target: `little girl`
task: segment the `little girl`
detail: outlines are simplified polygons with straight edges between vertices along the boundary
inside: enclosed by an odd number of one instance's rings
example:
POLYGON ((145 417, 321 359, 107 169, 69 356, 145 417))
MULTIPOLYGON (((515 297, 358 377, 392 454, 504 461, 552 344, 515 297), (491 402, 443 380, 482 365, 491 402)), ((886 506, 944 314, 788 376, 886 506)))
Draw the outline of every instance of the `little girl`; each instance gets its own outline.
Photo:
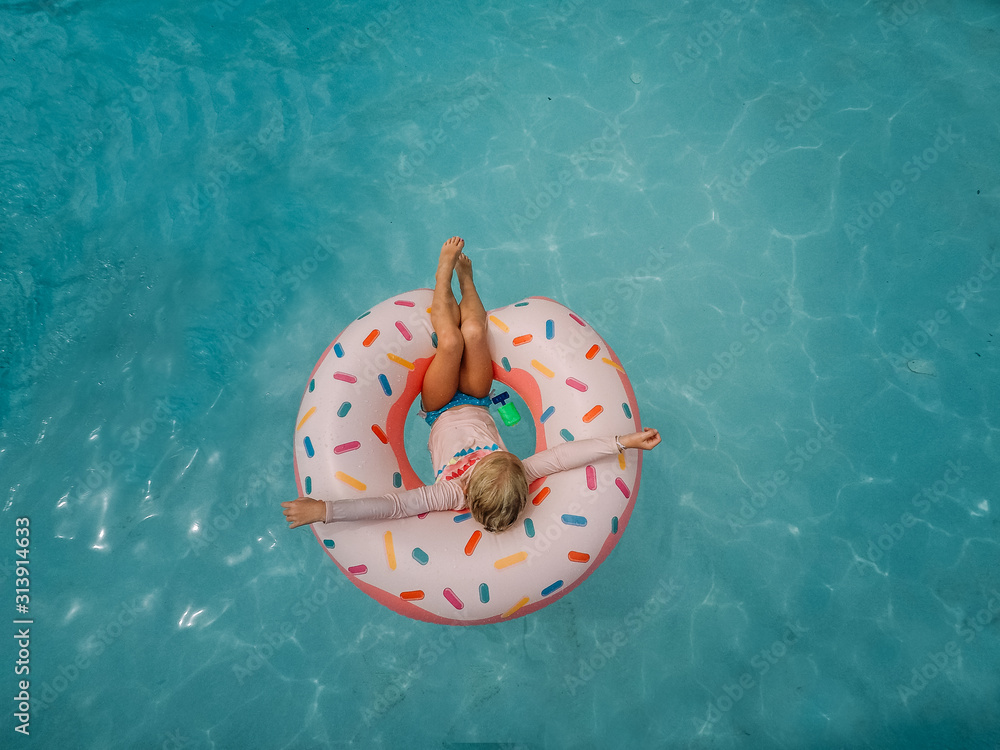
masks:
POLYGON ((456 236, 445 242, 441 250, 430 314, 438 339, 437 351, 425 374, 421 392, 422 406, 431 429, 428 445, 437 475, 433 485, 379 496, 326 502, 304 496, 282 504, 283 512, 292 529, 310 523, 407 517, 437 510, 467 510, 488 531, 501 532, 514 523, 526 505, 529 483, 542 476, 588 464, 601 457, 630 448, 650 450, 662 441, 657 430, 649 429, 627 435, 568 442, 533 455, 522 462, 506 449, 488 409, 493 378, 492 358, 488 346, 487 315, 473 283, 471 260, 462 252, 464 240, 456 236), (452 291, 452 275, 457 272, 462 298, 459 304, 452 291))

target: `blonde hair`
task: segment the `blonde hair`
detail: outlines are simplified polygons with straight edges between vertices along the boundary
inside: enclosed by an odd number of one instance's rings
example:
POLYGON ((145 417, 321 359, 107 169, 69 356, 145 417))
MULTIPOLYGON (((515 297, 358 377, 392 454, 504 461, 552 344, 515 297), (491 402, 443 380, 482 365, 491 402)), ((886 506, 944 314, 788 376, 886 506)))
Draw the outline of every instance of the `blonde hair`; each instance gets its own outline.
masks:
POLYGON ((526 504, 528 493, 528 482, 523 464, 514 454, 504 451, 495 451, 493 454, 479 461, 471 475, 466 490, 467 504, 473 518, 491 532, 503 531, 514 523, 526 504))

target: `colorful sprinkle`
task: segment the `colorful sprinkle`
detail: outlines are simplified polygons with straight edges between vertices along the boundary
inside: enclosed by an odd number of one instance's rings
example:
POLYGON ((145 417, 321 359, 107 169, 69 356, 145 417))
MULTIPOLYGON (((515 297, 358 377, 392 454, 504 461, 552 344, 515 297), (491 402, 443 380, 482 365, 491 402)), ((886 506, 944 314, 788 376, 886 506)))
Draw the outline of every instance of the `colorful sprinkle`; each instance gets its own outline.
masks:
POLYGON ((316 407, 311 407, 306 413, 297 425, 296 430, 299 430, 306 422, 316 411, 316 407))
POLYGON ((607 364, 611 366, 624 373, 624 369, 620 365, 613 361, 605 357, 602 357, 602 361, 607 364))
POLYGON ((544 375, 549 378, 554 378, 554 372, 537 360, 531 359, 531 364, 534 368, 544 375))
POLYGON ((561 429, 559 434, 565 441, 569 442, 575 439, 572 433, 565 429, 561 429))
POLYGON ((612 533, 617 535, 619 526, 619 520, 617 516, 612 518, 612 533))
POLYGON ((367 573, 368 569, 366 565, 357 565, 348 568, 348 572, 355 575, 361 575, 367 573))
POLYGON ((371 314, 372 310, 368 310, 357 318, 357 320, 360 320, 366 317, 371 314))
POLYGON ((464 551, 466 556, 470 556, 474 553, 475 549, 482 537, 482 532, 479 530, 475 530, 465 546, 464 551))
POLYGON ((402 485, 402 478, 400 472, 394 472, 392 480, 394 488, 400 488, 402 485))
POLYGON ((413 590, 411 591, 405 591, 400 593, 400 598, 406 601, 418 601, 424 599, 424 592, 421 590, 413 590))
POLYGON ((499 329, 505 333, 509 333, 509 327, 505 323, 494 316, 490 314, 489 320, 495 324, 499 329))
POLYGON ((338 409, 337 416, 342 418, 346 416, 350 410, 352 406, 350 402, 344 401, 338 409))
POLYGON ((566 379, 566 384, 575 389, 581 392, 585 392, 588 390, 588 386, 580 380, 571 377, 566 379))
POLYGON ((600 405, 596 405, 586 413, 583 417, 583 422, 588 423, 592 421, 603 412, 603 407, 600 405))
POLYGON ((585 355, 586 359, 591 360, 595 357, 600 350, 600 346, 594 343, 585 355))
POLYGON ((377 339, 381 332, 377 329, 373 329, 368 335, 362 342, 364 347, 370 347, 373 342, 377 339))
POLYGON ((438 347, 438 337, 436 332, 432 332, 431 338, 433 347, 436 348, 438 347))
POLYGON ((524 521, 524 526, 525 532, 528 538, 534 538, 535 532, 532 519, 526 518, 524 521))
POLYGON ((393 304, 400 306, 415 307, 415 303, 411 301, 407 300, 396 300, 393 304))
POLYGON ((626 471, 626 461, 624 453, 618 453, 618 460, 619 466, 622 471, 626 471))
POLYGON ((357 377, 353 375, 338 371, 334 373, 334 379, 353 384, 357 382, 357 377))
POLYGON ((590 559, 590 554, 576 551, 570 551, 568 554, 568 559, 572 562, 587 563, 590 559))
POLYGON ((481 583, 479 587, 479 591, 480 601, 485 604, 489 602, 490 598, 489 588, 486 583, 481 583))
POLYGON ((334 344, 333 350, 337 358, 343 358, 344 352, 342 345, 339 342, 334 344))
POLYGON ((592 491, 597 490, 597 476, 595 467, 589 464, 586 468, 586 477, 588 489, 592 491))
POLYGON ((615 479, 615 483, 622 493, 627 500, 630 496, 630 491, 628 487, 624 481, 620 477, 615 479))
POLYGON ((521 307, 526 306, 530 303, 526 301, 522 301, 522 302, 515 303, 514 307, 521 307))
POLYGON ((543 597, 547 596, 562 587, 564 582, 562 580, 558 580, 542 590, 541 594, 543 597))
POLYGON ((470 519, 473 515, 469 512, 456 515, 453 519, 454 522, 457 523, 463 522, 470 519))
POLYGON ((509 361, 507 357, 503 357, 501 360, 501 364, 506 372, 511 372, 511 366, 509 361))
POLYGON ((353 477, 341 471, 337 471, 334 476, 339 480, 360 491, 364 491, 368 488, 365 484, 353 477))
POLYGON ((442 591, 444 596, 455 609, 460 610, 464 608, 464 604, 456 595, 451 588, 446 588, 442 591))
POLYGON ((555 406, 550 406, 545 409, 540 418, 540 422, 544 423, 554 414, 555 410, 555 406))
POLYGON ((540 505, 545 498, 549 495, 551 491, 549 487, 543 487, 538 493, 532 501, 535 506, 540 505))
POLYGON ((389 382, 387 378, 384 374, 379 374, 378 379, 386 396, 392 396, 392 391, 389 382))
POLYGON ((312 481, 310 476, 305 476, 305 487, 306 495, 310 495, 312 491, 312 481))
POLYGON ((632 414, 631 409, 627 403, 623 402, 622 407, 624 413, 627 418, 632 419, 632 414))
POLYGON ((310 458, 314 457, 315 451, 309 436, 306 436, 303 441, 307 456, 310 458))
POLYGON ((396 570, 396 561, 391 530, 384 533, 384 543, 387 560, 390 570, 396 570))
POLYGON ((523 551, 519 552, 497 560, 494 564, 495 568, 502 569, 524 561, 527 557, 527 552, 523 551))
POLYGON ((555 333, 555 328, 553 320, 550 319, 546 321, 546 338, 549 340, 553 340, 555 333))
POLYGON ((391 361, 404 367, 411 371, 415 370, 415 365, 411 362, 393 353, 387 353, 387 358, 391 361))
POLYGON ((586 323, 580 318, 573 313, 569 313, 569 315, 572 319, 580 325, 582 326, 586 326, 586 323))
POLYGON ((331 549, 335 548, 335 544, 334 540, 328 539, 324 539, 323 542, 326 547, 331 549))
POLYGON ((501 616, 505 618, 509 617, 515 613, 521 608, 529 602, 529 597, 524 597, 518 602, 501 616))
POLYGON ((310 393, 314 391, 315 387, 315 379, 311 379, 309 385, 308 390, 310 393))
POLYGON ((335 446, 334 453, 338 455, 344 453, 356 450, 361 447, 360 441, 350 441, 352 442, 345 443, 335 446))
POLYGON ((512 342, 514 346, 519 346, 531 342, 533 338, 531 334, 526 334, 514 338, 512 342))
POLYGON ((388 439, 384 431, 376 424, 372 424, 371 428, 373 432, 383 444, 388 444, 388 439))
POLYGON ((395 325, 406 341, 412 341, 412 335, 405 325, 402 321, 396 321, 395 325))
POLYGON ((421 565, 426 565, 429 560, 427 553, 418 547, 413 549, 412 554, 413 559, 421 565))
POLYGON ((587 519, 583 516, 567 514, 563 514, 561 517, 562 522, 567 525, 581 527, 585 527, 587 524, 587 519))

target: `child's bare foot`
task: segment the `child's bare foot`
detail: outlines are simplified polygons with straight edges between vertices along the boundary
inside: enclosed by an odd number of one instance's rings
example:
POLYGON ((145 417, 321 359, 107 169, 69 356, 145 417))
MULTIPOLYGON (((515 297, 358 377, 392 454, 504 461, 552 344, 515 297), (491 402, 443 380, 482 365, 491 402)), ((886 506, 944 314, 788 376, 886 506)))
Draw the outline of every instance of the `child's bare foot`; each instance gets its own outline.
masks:
POLYGON ((449 239, 443 244, 439 258, 439 264, 436 273, 436 278, 441 279, 450 280, 452 273, 454 270, 459 256, 464 246, 464 240, 457 236, 449 239))

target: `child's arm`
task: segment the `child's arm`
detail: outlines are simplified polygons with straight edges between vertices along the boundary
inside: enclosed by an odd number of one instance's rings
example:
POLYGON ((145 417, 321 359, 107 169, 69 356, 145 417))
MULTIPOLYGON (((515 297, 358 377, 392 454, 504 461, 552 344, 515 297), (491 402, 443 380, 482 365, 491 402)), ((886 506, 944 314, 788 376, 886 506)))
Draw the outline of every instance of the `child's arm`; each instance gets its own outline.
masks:
POLYGON ((618 452, 618 442, 625 449, 631 448, 649 450, 659 444, 661 439, 657 430, 649 428, 642 431, 618 437, 616 442, 616 437, 596 438, 567 442, 529 457, 523 462, 529 482, 557 472, 579 467, 606 455, 612 455, 618 452))
POLYGON ((282 504, 284 514, 291 528, 318 522, 325 522, 401 518, 439 510, 456 510, 465 506, 465 495, 457 483, 445 481, 396 493, 390 493, 383 496, 324 501, 303 497, 282 504))

